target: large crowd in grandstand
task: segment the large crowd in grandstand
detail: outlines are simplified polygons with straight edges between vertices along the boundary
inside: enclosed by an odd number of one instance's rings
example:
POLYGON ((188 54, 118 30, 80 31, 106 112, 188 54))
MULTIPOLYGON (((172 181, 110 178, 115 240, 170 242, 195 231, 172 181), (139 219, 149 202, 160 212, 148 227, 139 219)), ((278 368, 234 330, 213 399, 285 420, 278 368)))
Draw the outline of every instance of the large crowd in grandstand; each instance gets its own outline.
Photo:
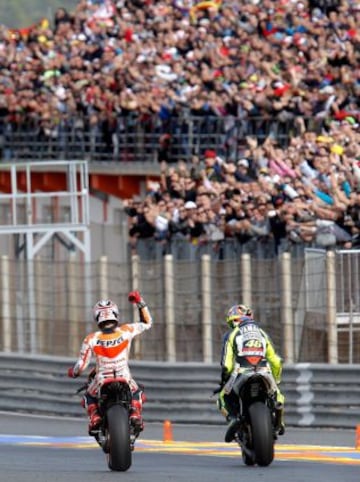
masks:
POLYGON ((149 184, 146 198, 127 200, 126 207, 130 223, 129 234, 135 248, 139 249, 141 241, 153 239, 163 255, 181 239, 197 250, 202 246, 211 246, 211 252, 218 256, 228 241, 243 251, 271 245, 270 252, 279 253, 295 245, 331 248, 335 247, 354 248, 360 244, 360 3, 356 0, 161 0, 80 0, 74 12, 57 9, 53 25, 45 20, 27 29, 15 30, 0 26, 0 145, 9 126, 16 131, 23 122, 40 121, 40 138, 52 135, 53 129, 70 122, 80 131, 88 131, 104 137, 110 146, 114 141, 113 131, 119 128, 119 120, 135 114, 138 123, 155 118, 159 125, 159 163, 161 167, 161 182, 149 184), (187 116, 226 119, 225 145, 207 145, 205 135, 198 152, 189 152, 180 160, 171 158, 171 132, 167 129, 172 119, 187 116), (261 138, 244 130, 240 143, 238 130, 232 130, 237 120, 246 125, 254 118, 274 119, 288 128, 288 143, 282 144, 275 129, 261 138))

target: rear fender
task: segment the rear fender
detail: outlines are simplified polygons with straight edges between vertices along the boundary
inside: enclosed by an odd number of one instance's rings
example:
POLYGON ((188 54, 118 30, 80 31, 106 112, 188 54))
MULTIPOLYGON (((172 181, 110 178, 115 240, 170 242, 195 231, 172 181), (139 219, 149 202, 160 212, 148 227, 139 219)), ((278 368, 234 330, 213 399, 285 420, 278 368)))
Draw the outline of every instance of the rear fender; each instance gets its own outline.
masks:
POLYGON ((268 404, 268 400, 274 399, 274 394, 276 391, 276 387, 271 373, 264 372, 246 371, 237 377, 233 387, 234 392, 240 400, 240 405, 244 411, 252 402, 261 401, 268 404))
POLYGON ((246 389, 246 386, 252 384, 259 384, 263 386, 263 390, 270 394, 276 393, 277 388, 276 384, 271 372, 267 369, 261 369, 256 370, 252 369, 247 369, 239 373, 236 379, 232 388, 236 395, 240 396, 244 389, 246 389))
POLYGON ((99 388, 99 393, 98 397, 100 406, 103 412, 104 411, 114 404, 120 404, 128 408, 131 402, 132 398, 131 390, 129 385, 126 379, 121 377, 117 377, 115 378, 109 378, 104 380, 99 388))

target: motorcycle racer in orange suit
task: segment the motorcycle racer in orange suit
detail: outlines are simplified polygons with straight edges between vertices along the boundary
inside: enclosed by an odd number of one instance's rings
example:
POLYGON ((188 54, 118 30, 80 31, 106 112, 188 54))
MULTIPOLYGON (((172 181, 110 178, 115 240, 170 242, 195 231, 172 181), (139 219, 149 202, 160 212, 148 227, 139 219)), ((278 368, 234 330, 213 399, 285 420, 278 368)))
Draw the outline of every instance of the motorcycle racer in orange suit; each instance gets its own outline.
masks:
POLYGON ((117 305, 112 301, 108 299, 99 300, 93 307, 93 313, 94 319, 100 330, 88 334, 83 341, 78 359, 72 368, 68 368, 68 377, 75 378, 82 374, 89 364, 93 356, 95 360, 95 368, 89 378, 89 384, 85 393, 83 403, 89 417, 89 435, 98 428, 101 418, 98 409, 97 396, 98 390, 106 378, 112 378, 121 377, 126 379, 130 387, 132 394, 130 420, 138 434, 144 427, 142 416, 142 406, 145 399, 143 390, 132 377, 128 363, 132 339, 136 336, 151 328, 153 320, 149 308, 138 291, 129 292, 128 298, 131 303, 136 304, 139 310, 140 322, 123 324, 119 325, 119 310, 117 305))

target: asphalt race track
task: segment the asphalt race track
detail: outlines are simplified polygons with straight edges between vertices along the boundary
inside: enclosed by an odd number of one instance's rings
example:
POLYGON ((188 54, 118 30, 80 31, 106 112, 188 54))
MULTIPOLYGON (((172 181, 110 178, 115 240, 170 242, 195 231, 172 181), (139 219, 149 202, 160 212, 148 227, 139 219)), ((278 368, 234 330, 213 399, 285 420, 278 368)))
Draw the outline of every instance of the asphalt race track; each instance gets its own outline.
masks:
POLYGON ((1 413, 0 418, 0 468, 1 480, 9 482, 90 482, 117 480, 131 482, 164 482, 175 481, 198 482, 236 481, 251 477, 252 482, 306 482, 324 480, 328 482, 360 482, 360 450, 355 450, 355 430, 289 429, 277 444, 274 462, 267 468, 247 467, 243 464, 237 445, 223 443, 224 427, 214 426, 190 425, 172 426, 173 437, 171 441, 164 441, 163 424, 147 424, 144 432, 137 442, 131 468, 125 473, 111 472, 107 467, 104 455, 93 439, 86 435, 86 419, 60 419, 1 413))

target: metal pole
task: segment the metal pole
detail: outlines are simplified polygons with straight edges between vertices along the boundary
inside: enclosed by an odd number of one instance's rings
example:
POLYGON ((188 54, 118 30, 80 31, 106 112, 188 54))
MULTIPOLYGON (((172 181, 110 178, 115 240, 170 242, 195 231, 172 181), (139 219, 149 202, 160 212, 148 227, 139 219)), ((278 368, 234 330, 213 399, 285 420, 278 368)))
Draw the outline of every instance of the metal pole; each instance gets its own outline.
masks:
POLYGON ((202 315, 203 337, 203 359, 204 363, 212 363, 213 359, 212 340, 212 324, 211 285, 211 260, 210 255, 202 255, 201 263, 202 267, 202 315))
POLYGON ((173 261, 173 256, 169 254, 164 256, 165 265, 164 269, 165 275, 165 306, 166 340, 166 351, 167 361, 171 362, 175 362, 176 360, 175 325, 174 300, 174 284, 173 261))
POLYGON ((79 214, 77 194, 77 168, 76 164, 70 164, 66 167, 68 167, 67 179, 68 183, 67 189, 70 193, 71 216, 72 216, 71 222, 76 224, 79 223, 79 214))
POLYGON ((328 336, 328 363, 338 364, 338 350, 337 331, 336 308, 336 281, 335 258, 334 252, 328 251, 326 255, 326 268, 327 290, 327 320, 328 330, 327 328, 328 336))
POLYGON ((26 202, 26 224, 30 227, 33 223, 32 202, 31 192, 32 188, 31 187, 31 176, 30 167, 28 164, 26 167, 26 187, 27 191, 26 202))
POLYGON ((291 255, 285 252, 281 255, 280 259, 281 293, 280 291, 281 301, 281 322, 283 329, 283 350, 285 361, 288 363, 294 363, 294 327, 293 320, 292 297, 291 263, 291 255))
POLYGON ((11 167, 11 189, 12 187, 11 205, 12 225, 15 226, 18 224, 17 219, 17 182, 16 167, 16 163, 14 163, 11 167))

